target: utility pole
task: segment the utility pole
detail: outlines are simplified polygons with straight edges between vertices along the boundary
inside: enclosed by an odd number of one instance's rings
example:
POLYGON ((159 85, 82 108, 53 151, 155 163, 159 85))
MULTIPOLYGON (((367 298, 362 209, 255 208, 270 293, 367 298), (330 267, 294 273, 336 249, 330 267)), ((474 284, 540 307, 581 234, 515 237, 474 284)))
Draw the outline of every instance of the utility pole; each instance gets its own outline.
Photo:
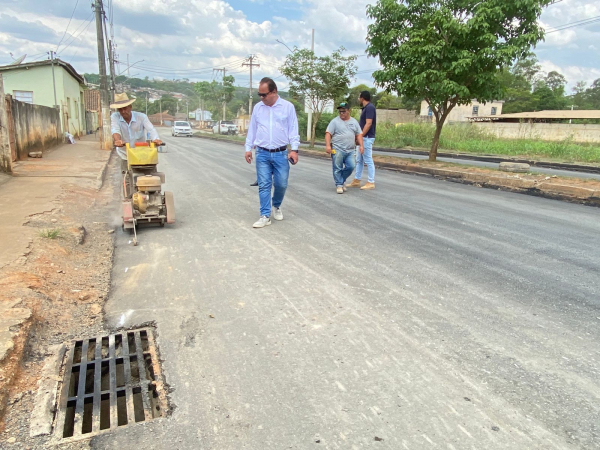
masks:
MULTIPOLYGON (((311 142, 312 134, 312 117, 313 113, 312 110, 313 104, 312 99, 311 97, 310 102, 307 124, 307 139, 310 143, 311 142)), ((312 37, 311 50, 314 56, 314 29, 312 29, 312 37)))
MULTIPOLYGON (((223 74, 223 88, 224 86, 224 79, 226 75, 226 68, 222 68, 224 69, 213 69, 213 71, 217 73, 222 72, 223 74)), ((223 101, 223 119, 221 120, 226 120, 226 103, 227 102, 223 101)))
MULTIPOLYGON (((577 105, 571 105, 571 111, 573 111, 575 106, 577 105)), ((572 124, 572 119, 570 119, 569 122, 569 124, 572 124)))
POLYGON ((97 37, 100 84, 101 116, 102 122, 101 143, 101 147, 106 150, 112 150, 112 139, 110 131, 110 107, 109 96, 106 72, 106 63, 104 47, 103 25, 102 20, 102 0, 95 0, 95 13, 97 37))
POLYGON ((243 63, 242 66, 249 66, 250 70, 250 83, 249 96, 248 115, 250 115, 251 117, 252 111, 253 100, 252 93, 252 71, 253 67, 260 67, 260 64, 256 64, 252 61, 258 57, 255 55, 250 55, 248 58, 248 63, 243 63))
POLYGON ((50 54, 52 70, 53 81, 54 97, 54 107, 57 108, 59 107, 57 103, 56 90, 56 86, 54 68, 54 52, 51 50, 50 49, 50 54))
POLYGON ((189 120, 189 105, 187 99, 186 101, 186 105, 187 115, 186 119, 189 120))

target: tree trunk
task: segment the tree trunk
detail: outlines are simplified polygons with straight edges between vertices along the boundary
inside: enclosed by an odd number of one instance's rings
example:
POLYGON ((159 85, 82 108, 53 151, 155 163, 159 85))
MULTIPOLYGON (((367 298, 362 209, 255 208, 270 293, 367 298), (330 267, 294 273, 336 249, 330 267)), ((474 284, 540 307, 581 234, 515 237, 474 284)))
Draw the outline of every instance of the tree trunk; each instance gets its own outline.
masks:
POLYGON ((314 149, 314 145, 316 136, 316 127, 321 115, 320 113, 314 113, 313 111, 313 118, 312 129, 310 147, 314 149))
POLYGON ((429 162, 435 162, 437 157, 437 153, 439 144, 439 140, 441 135, 443 124, 445 120, 445 117, 441 117, 439 121, 436 121, 436 128, 431 148, 429 154, 429 162))

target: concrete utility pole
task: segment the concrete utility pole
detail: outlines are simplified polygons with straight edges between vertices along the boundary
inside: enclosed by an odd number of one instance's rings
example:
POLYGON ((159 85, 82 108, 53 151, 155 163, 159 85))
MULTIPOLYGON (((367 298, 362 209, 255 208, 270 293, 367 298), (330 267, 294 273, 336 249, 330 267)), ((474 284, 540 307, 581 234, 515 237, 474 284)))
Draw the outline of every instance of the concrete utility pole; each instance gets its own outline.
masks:
MULTIPOLYGON (((217 73, 222 72, 223 74, 223 88, 224 86, 224 79, 226 75, 226 68, 222 68, 224 69, 213 69, 213 71, 217 73)), ((221 120, 226 120, 226 103, 227 102, 223 101, 223 119, 221 120)))
MULTIPOLYGON (((313 116, 312 108, 313 104, 312 103, 312 99, 310 99, 310 103, 307 122, 307 139, 310 143, 311 140, 312 134, 312 114, 313 116)), ((312 37, 311 50, 314 54, 314 29, 312 29, 312 37)))
POLYGON ((6 104, 2 74, 0 74, 0 170, 8 173, 12 173, 12 156, 10 146, 9 132, 8 115, 6 109, 6 104))
POLYGON ((55 108, 59 108, 58 103, 57 105, 56 86, 54 68, 54 53, 51 49, 50 53, 52 70, 53 81, 54 97, 54 106, 55 108))
POLYGON ((253 67, 260 67, 260 64, 256 64, 252 62, 256 58, 256 55, 250 55, 248 58, 248 63, 244 63, 241 65, 245 66, 249 66, 250 70, 250 78, 249 99, 248 114, 251 115, 252 113, 253 98, 252 95, 252 71, 253 67))
POLYGON ((110 106, 108 86, 106 72, 105 45, 103 32, 102 13, 103 9, 102 0, 95 0, 95 13, 97 36, 98 57, 100 82, 101 117, 102 121, 101 140, 101 147, 106 150, 112 150, 112 137, 110 131, 110 106))

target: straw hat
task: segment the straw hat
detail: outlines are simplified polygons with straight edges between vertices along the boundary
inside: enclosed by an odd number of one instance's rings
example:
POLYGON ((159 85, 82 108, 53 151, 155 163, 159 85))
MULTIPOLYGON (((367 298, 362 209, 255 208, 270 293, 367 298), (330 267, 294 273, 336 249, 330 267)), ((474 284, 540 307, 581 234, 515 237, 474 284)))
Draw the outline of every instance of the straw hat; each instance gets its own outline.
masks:
POLYGON ((129 99, 126 93, 123 93, 119 94, 115 94, 115 98, 114 103, 110 104, 110 108, 114 109, 123 108, 132 104, 135 102, 135 99, 129 100, 129 99))

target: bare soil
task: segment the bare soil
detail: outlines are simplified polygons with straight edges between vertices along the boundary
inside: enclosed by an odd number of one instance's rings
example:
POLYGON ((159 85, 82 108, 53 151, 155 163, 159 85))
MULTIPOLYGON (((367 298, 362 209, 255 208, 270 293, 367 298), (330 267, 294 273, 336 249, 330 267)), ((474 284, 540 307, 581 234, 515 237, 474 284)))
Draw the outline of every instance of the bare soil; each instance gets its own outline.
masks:
MULTIPOLYGON (((101 191, 75 184, 64 184, 62 196, 53 211, 31 216, 26 225, 40 230, 24 258, 0 270, 0 301, 18 298, 22 299, 21 305, 32 309, 32 319, 21 332, 12 355, 0 369, 0 374, 16 373, 8 387, 1 382, 11 377, 0 378, 0 391, 8 392, 8 402, 4 417, 0 423, 0 448, 47 449, 48 437, 29 438, 29 418, 33 409, 38 379, 50 346, 89 336, 95 336, 103 332, 103 306, 109 292, 114 243, 114 230, 121 225, 117 210, 119 195, 115 178, 116 164, 114 157, 107 171, 107 178, 101 191)), ((87 440, 64 448, 87 448, 87 440)))

